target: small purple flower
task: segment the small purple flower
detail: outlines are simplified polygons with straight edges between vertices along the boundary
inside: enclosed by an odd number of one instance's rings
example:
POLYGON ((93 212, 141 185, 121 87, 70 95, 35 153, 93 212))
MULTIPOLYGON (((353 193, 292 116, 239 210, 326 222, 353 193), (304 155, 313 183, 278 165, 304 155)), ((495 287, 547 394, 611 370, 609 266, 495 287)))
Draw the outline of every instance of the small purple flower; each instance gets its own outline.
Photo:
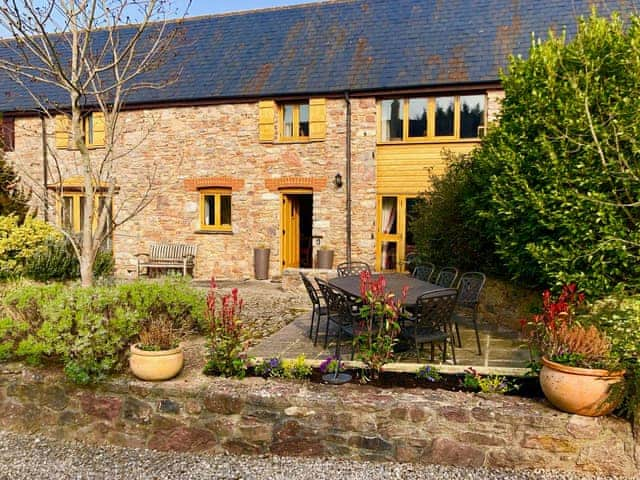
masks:
POLYGON ((320 364, 319 368, 322 373, 327 373, 327 371, 330 365, 333 360, 333 356, 329 356, 320 364))
POLYGON ((271 369, 276 368, 280 365, 280 359, 278 358, 271 358, 269 361, 269 366, 271 369))

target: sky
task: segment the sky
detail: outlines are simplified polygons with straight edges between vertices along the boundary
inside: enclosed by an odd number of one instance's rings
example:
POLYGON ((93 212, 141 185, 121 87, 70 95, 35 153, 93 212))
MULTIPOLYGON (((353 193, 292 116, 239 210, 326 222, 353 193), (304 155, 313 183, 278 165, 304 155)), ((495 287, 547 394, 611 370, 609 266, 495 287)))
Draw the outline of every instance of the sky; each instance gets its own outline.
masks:
MULTIPOLYGON (((192 16, 221 13, 273 7, 306 3, 310 3, 319 0, 192 0, 188 15, 192 16)), ((182 4, 187 5, 187 0, 178 0, 174 2, 176 6, 182 4)))

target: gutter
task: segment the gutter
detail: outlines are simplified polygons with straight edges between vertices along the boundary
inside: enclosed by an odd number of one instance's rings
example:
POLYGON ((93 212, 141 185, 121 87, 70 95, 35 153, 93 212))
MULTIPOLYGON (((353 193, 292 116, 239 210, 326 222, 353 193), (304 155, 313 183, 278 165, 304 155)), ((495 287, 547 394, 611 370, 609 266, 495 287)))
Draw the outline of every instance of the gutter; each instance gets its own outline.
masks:
POLYGON ((352 251, 351 247, 352 241, 352 225, 351 211, 352 207, 351 188, 351 103, 348 91, 345 91, 344 96, 346 104, 346 143, 345 147, 346 163, 345 171, 346 183, 346 261, 351 264, 352 258, 352 251))

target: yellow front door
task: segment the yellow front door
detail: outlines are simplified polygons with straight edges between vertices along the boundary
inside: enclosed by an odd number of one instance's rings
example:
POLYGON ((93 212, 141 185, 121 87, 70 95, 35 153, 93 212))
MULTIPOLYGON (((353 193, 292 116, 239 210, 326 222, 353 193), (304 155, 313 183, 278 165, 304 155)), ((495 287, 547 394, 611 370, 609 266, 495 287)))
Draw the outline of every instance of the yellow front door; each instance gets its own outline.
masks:
POLYGON ((300 264, 300 203, 299 198, 290 193, 282 193, 281 225, 282 235, 281 237, 282 269, 289 268, 298 268, 300 264))
POLYGON ((405 195, 380 195, 377 199, 376 270, 381 271, 403 271, 405 267, 404 261, 407 251, 413 248, 411 236, 408 231, 409 223, 409 217, 415 207, 416 198, 405 195))

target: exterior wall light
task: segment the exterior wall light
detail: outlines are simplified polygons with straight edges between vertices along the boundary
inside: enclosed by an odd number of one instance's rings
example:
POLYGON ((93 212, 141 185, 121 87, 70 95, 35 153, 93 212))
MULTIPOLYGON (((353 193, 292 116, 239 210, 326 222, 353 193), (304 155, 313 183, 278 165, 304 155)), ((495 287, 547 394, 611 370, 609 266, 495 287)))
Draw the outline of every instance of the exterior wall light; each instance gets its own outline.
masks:
POLYGON ((342 176, 340 173, 337 173, 334 178, 333 181, 333 182, 337 189, 338 188, 342 187, 343 183, 342 176))

